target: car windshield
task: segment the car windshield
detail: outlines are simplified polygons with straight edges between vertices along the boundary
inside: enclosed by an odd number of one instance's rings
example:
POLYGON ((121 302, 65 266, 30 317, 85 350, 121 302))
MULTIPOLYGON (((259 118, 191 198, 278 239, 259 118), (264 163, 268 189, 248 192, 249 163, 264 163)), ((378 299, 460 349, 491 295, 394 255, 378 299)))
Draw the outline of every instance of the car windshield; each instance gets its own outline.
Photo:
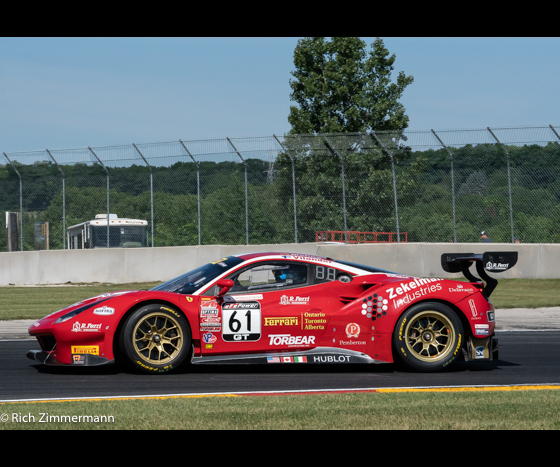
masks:
POLYGON ((214 279, 235 266, 243 262, 243 260, 235 256, 231 256, 209 263, 168 281, 151 289, 153 291, 158 291, 173 292, 183 294, 191 294, 214 279))

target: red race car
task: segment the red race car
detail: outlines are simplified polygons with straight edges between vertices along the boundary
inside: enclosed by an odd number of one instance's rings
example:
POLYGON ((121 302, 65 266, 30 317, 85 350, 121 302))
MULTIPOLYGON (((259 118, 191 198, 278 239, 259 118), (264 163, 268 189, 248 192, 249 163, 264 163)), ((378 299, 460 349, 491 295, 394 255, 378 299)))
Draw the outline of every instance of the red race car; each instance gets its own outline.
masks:
POLYGON ((517 261, 517 252, 489 252, 482 254, 442 254, 442 268, 449 272, 462 272, 469 282, 444 279, 411 277, 363 265, 305 254, 283 253, 260 253, 231 256, 209 263, 146 291, 123 291, 104 294, 79 302, 39 320, 29 327, 29 333, 37 338, 42 350, 28 352, 27 357, 47 365, 97 366, 121 360, 146 373, 164 373, 188 363, 262 363, 266 364, 299 363, 391 363, 398 360, 419 371, 439 371, 463 356, 468 360, 497 359, 497 341, 494 337, 495 319, 493 305, 487 300, 498 282, 486 272, 501 272, 513 267, 517 261), (474 261, 479 276, 487 283, 472 274, 469 269, 474 261))

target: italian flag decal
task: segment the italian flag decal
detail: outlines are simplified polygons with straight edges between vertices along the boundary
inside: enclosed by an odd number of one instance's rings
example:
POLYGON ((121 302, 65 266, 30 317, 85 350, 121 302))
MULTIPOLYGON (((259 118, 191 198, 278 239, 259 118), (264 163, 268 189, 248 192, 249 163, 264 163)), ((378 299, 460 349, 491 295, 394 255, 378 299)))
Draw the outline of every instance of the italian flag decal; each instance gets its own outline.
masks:
POLYGON ((307 357, 296 356, 298 357, 294 357, 294 362, 297 363, 307 363, 307 357))

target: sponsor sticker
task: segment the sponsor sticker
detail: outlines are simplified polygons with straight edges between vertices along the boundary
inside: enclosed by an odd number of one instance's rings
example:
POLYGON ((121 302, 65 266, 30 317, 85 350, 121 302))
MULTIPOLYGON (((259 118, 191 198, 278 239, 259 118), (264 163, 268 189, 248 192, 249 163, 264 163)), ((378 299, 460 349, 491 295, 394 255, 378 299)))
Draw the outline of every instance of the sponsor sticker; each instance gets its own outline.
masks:
POLYGON ((325 263, 332 263, 332 260, 312 255, 296 254, 291 254, 292 258, 303 261, 315 261, 325 263))
POLYGON ((407 283, 401 282, 399 287, 395 287, 389 288, 385 292, 389 294, 389 299, 394 299, 401 295, 406 294, 409 292, 413 292, 415 289, 419 289, 423 286, 435 282, 441 281, 443 279, 435 278, 414 278, 414 280, 407 283))
POLYGON ((294 346, 315 345, 315 336, 295 336, 288 334, 273 334, 269 335, 269 339, 270 337, 269 345, 274 346, 294 346))
POLYGON ((207 344, 212 344, 216 342, 217 341, 217 337, 211 333, 209 332, 207 332, 203 334, 203 342, 207 344))
POLYGON ((96 308, 93 310, 93 314, 104 316, 114 315, 115 309, 111 307, 103 306, 104 307, 96 308))
POLYGON ((313 356, 313 362, 316 363, 349 363, 350 361, 350 356, 348 355, 317 355, 313 356))
POLYGON ((449 287, 449 292, 457 292, 470 293, 474 293, 475 291, 475 289, 470 287, 464 287, 464 285, 460 284, 459 284, 455 287, 449 287))
POLYGON ((476 324, 475 327, 475 335, 489 335, 489 325, 485 324, 476 324))
POLYGON ((72 330, 72 332, 99 332, 101 329, 102 324, 101 323, 97 324, 89 323, 81 323, 76 321, 73 325, 72 330))
POLYGON ((264 326, 284 326, 299 325, 299 317, 266 317, 264 320, 264 326))
POLYGON ((86 354, 99 355, 99 346, 71 346, 71 353, 74 354, 86 354))
POLYGON ((325 330, 325 325, 326 327, 327 321, 326 314, 322 312, 306 312, 302 314, 302 330, 325 330))
POLYGON ((249 294, 251 295, 247 295, 225 296, 223 301, 228 302, 248 301, 253 300, 262 300, 264 295, 260 294, 249 294))
POLYGON ((480 319, 480 317, 478 317, 478 313, 474 299, 470 299, 469 302, 469 304, 471 311, 473 319, 480 319))
POLYGON ((504 271, 508 269, 509 265, 509 263, 497 263, 487 262, 485 269, 492 271, 504 271))
POLYGON ((348 338, 358 338, 360 333, 360 326, 356 323, 349 323, 346 327, 345 331, 348 338))
POLYGON ((81 354, 75 354, 77 355, 72 355, 72 364, 77 365, 85 365, 85 355, 81 354))
POLYGON ((261 311, 259 302, 244 302, 240 303, 232 303, 224 304, 222 311, 223 320, 222 323, 223 326, 222 337, 224 341, 231 342, 259 341, 261 335, 261 311))
POLYGON ((283 295, 280 300, 280 305, 308 305, 310 300, 310 297, 291 296, 283 295))

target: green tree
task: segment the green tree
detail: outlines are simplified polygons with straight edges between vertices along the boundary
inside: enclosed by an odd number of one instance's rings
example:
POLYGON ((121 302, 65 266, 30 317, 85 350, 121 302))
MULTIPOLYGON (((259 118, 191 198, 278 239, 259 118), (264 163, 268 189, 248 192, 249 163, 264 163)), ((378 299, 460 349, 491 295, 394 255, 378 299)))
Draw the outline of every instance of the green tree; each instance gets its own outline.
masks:
POLYGON ((404 130, 408 125, 409 118, 405 114, 405 108, 398 101, 406 87, 413 82, 413 77, 400 72, 395 83, 391 83, 391 74, 394 68, 395 55, 390 55, 381 38, 377 38, 371 46, 371 51, 366 52, 366 43, 357 37, 334 37, 330 41, 322 37, 309 37, 299 40, 294 53, 295 70, 291 73, 294 79, 290 81, 291 92, 290 97, 298 106, 291 106, 288 120, 292 127, 290 134, 332 133, 341 132, 365 132, 371 130, 404 130))

